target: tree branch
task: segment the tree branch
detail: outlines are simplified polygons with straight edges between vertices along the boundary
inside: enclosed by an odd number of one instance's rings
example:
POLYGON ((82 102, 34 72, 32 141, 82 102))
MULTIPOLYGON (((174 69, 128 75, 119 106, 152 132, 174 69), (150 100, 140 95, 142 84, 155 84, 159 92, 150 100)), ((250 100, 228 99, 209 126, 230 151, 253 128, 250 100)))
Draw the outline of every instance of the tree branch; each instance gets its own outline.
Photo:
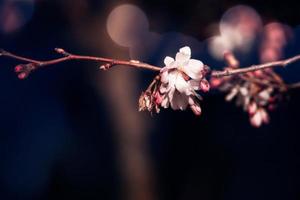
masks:
POLYGON ((284 60, 266 63, 257 65, 253 65, 248 67, 235 69, 228 69, 221 71, 212 71, 211 73, 211 77, 219 77, 235 75, 242 74, 249 72, 266 69, 268 68, 279 67, 285 67, 290 64, 300 60, 300 55, 298 55, 284 60))
POLYGON ((145 63, 135 60, 126 61, 124 60, 118 60, 109 58, 105 58, 92 56, 88 56, 72 54, 60 48, 56 48, 55 51, 60 54, 64 56, 63 57, 51 60, 48 60, 44 61, 31 59, 16 55, 7 51, 3 50, 0 51, 0 56, 3 56, 15 59, 21 61, 28 62, 28 64, 16 66, 15 71, 19 74, 19 78, 23 79, 27 77, 29 73, 39 68, 56 64, 61 63, 67 61, 75 60, 90 61, 105 63, 105 64, 100 67, 100 69, 106 70, 116 65, 124 65, 137 68, 150 70, 155 71, 160 71, 161 69, 162 68, 156 66, 145 63))
MULTIPOLYGON (((24 65, 20 65, 16 66, 15 71, 19 74, 19 78, 23 79, 27 77, 29 73, 39 68, 60 63, 67 61, 74 60, 90 61, 106 63, 99 68, 105 70, 106 70, 116 65, 122 65, 159 72, 161 69, 161 67, 156 66, 141 62, 136 60, 132 60, 128 61, 108 58, 89 56, 80 55, 72 54, 60 48, 56 48, 55 51, 63 56, 63 57, 51 60, 44 61, 31 59, 16 55, 11 53, 4 50, 0 50, 0 56, 3 56, 26 62, 28 63, 24 65)), ((298 55, 284 60, 255 65, 243 68, 229 69, 221 70, 223 71, 212 70, 210 74, 211 77, 219 77, 235 75, 243 74, 249 72, 271 68, 280 66, 283 67, 300 60, 300 55, 298 55)))

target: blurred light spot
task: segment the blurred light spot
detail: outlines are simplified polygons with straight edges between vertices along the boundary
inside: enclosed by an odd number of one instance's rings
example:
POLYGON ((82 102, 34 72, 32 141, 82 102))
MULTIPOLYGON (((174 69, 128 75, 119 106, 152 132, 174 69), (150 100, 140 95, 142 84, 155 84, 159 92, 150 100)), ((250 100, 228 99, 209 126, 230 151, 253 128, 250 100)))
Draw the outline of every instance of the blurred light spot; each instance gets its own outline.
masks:
POLYGON ((233 43, 225 37, 221 36, 217 36, 208 40, 209 44, 209 51, 212 56, 218 59, 222 59, 225 52, 228 51, 232 51, 233 47, 233 43))
POLYGON ((292 29, 288 26, 280 23, 274 22, 266 25, 264 28, 261 47, 260 50, 260 58, 261 62, 269 62, 278 60, 282 58, 283 56, 283 48, 287 45, 288 41, 292 36, 292 29))
POLYGON ((34 0, 5 0, 1 2, 0 3, 0 30, 2 33, 6 33, 6 34, 14 32, 18 30, 24 26, 31 18, 33 14, 34 8, 34 0))
POLYGON ((248 6, 240 5, 234 7, 229 9, 223 16, 220 22, 220 29, 221 35, 232 35, 232 32, 236 32, 237 34, 241 35, 242 39, 238 38, 237 44, 244 43, 242 42, 246 39, 248 41, 252 41, 259 32, 261 31, 262 27, 262 22, 260 17, 258 13, 252 8, 248 6))
POLYGON ((210 52, 214 57, 218 59, 222 59, 224 51, 232 51, 236 50, 241 52, 246 53, 251 49, 254 40, 262 28, 262 22, 260 17, 256 11, 252 7, 242 5, 238 5, 229 9, 223 16, 220 22, 219 28, 220 32, 219 36, 209 40, 209 48, 210 52))
POLYGON ((141 9, 136 6, 128 4, 124 4, 117 7, 112 10, 108 17, 107 22, 107 30, 109 35, 112 39, 115 42, 119 45, 126 47, 130 47, 133 46, 139 42, 141 38, 144 38, 144 35, 148 33, 149 27, 149 23, 147 18, 145 14, 141 9))

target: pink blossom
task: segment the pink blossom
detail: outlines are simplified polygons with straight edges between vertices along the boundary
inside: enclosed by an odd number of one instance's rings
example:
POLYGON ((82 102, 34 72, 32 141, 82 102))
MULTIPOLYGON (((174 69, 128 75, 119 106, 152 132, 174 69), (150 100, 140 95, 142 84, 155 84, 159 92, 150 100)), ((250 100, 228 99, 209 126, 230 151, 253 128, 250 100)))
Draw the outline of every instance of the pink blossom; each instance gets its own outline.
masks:
POLYGON ((207 69, 201 61, 195 59, 191 59, 191 49, 188 47, 182 47, 176 55, 175 59, 170 57, 166 57, 164 61, 165 67, 161 69, 161 83, 159 91, 162 95, 162 99, 161 106, 165 108, 171 107, 172 109, 177 110, 185 110, 189 106, 196 115, 201 115, 201 110, 199 102, 200 95, 195 92, 200 90, 205 92, 209 91, 210 87, 209 82, 205 78, 206 72, 207 74, 207 69))

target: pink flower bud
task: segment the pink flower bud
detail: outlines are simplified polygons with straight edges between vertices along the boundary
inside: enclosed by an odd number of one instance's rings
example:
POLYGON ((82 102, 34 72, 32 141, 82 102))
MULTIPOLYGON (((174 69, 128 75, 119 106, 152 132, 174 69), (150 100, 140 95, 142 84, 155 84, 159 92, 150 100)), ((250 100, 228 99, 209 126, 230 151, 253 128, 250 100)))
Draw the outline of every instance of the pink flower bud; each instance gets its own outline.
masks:
POLYGON ((223 81, 222 82, 221 78, 212 78, 211 77, 210 82, 212 88, 216 88, 220 86, 221 85, 223 81))
POLYGON ((19 74, 18 75, 19 80, 20 79, 24 79, 27 78, 28 74, 29 73, 23 72, 19 74))
POLYGON ((205 79, 203 79, 202 81, 201 79, 200 86, 201 90, 205 92, 208 92, 210 88, 209 82, 205 79))
POLYGON ((15 68, 15 72, 18 73, 24 70, 24 66, 22 65, 17 65, 15 68))
POLYGON ((262 118, 261 113, 257 111, 250 119, 250 121, 251 125, 257 128, 261 126, 262 122, 262 118))
POLYGON ((195 115, 200 116, 201 114, 201 107, 198 105, 194 104, 190 106, 191 109, 195 115))
POLYGON ((260 110, 260 114, 262 118, 262 119, 265 124, 269 123, 269 116, 267 112, 266 113, 265 109, 260 109, 259 112, 260 110))
POLYGON ((262 70, 258 70, 253 72, 254 76, 261 77, 263 76, 263 71, 262 70))
POLYGON ((251 115, 255 114, 255 113, 257 110, 257 104, 253 102, 248 106, 248 113, 251 115))

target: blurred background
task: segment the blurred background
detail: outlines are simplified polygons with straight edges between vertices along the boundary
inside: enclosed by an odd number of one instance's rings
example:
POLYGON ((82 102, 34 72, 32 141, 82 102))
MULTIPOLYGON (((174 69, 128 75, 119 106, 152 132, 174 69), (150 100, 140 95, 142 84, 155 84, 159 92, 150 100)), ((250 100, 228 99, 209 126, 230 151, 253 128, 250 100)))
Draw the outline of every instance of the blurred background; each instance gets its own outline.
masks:
MULTIPOLYGON (((271 123, 258 129, 251 127, 247 114, 233 104, 224 102, 224 95, 215 90, 205 96, 201 105, 203 112, 201 117, 195 117, 191 111, 182 112, 163 109, 160 114, 152 116, 148 113, 138 112, 138 97, 156 75, 152 72, 133 69, 120 66, 104 72, 99 70, 100 63, 82 62, 67 62, 36 71, 25 81, 18 80, 12 69, 20 62, 5 58, 0 59, 0 200, 24 200, 38 199, 47 200, 67 199, 82 200, 93 199, 116 200, 179 200, 195 199, 208 200, 233 200, 300 199, 300 159, 299 112, 300 90, 290 92, 286 101, 282 102, 277 110, 271 113, 271 123)), ((38 59, 50 59, 58 57, 53 50, 57 46, 73 53, 124 59, 138 59, 161 67, 165 56, 174 56, 180 47, 188 45, 192 48, 192 57, 200 60, 215 69, 221 69, 224 65, 222 58, 224 51, 229 50, 235 53, 243 66, 286 58, 300 53, 300 17, 298 3, 293 0, 278 1, 264 0, 191 0, 187 1, 175 0, 109 0, 0 0, 0 47, 21 55, 38 59)), ((277 69, 287 83, 300 81, 300 63, 290 66, 286 69, 277 69)))

